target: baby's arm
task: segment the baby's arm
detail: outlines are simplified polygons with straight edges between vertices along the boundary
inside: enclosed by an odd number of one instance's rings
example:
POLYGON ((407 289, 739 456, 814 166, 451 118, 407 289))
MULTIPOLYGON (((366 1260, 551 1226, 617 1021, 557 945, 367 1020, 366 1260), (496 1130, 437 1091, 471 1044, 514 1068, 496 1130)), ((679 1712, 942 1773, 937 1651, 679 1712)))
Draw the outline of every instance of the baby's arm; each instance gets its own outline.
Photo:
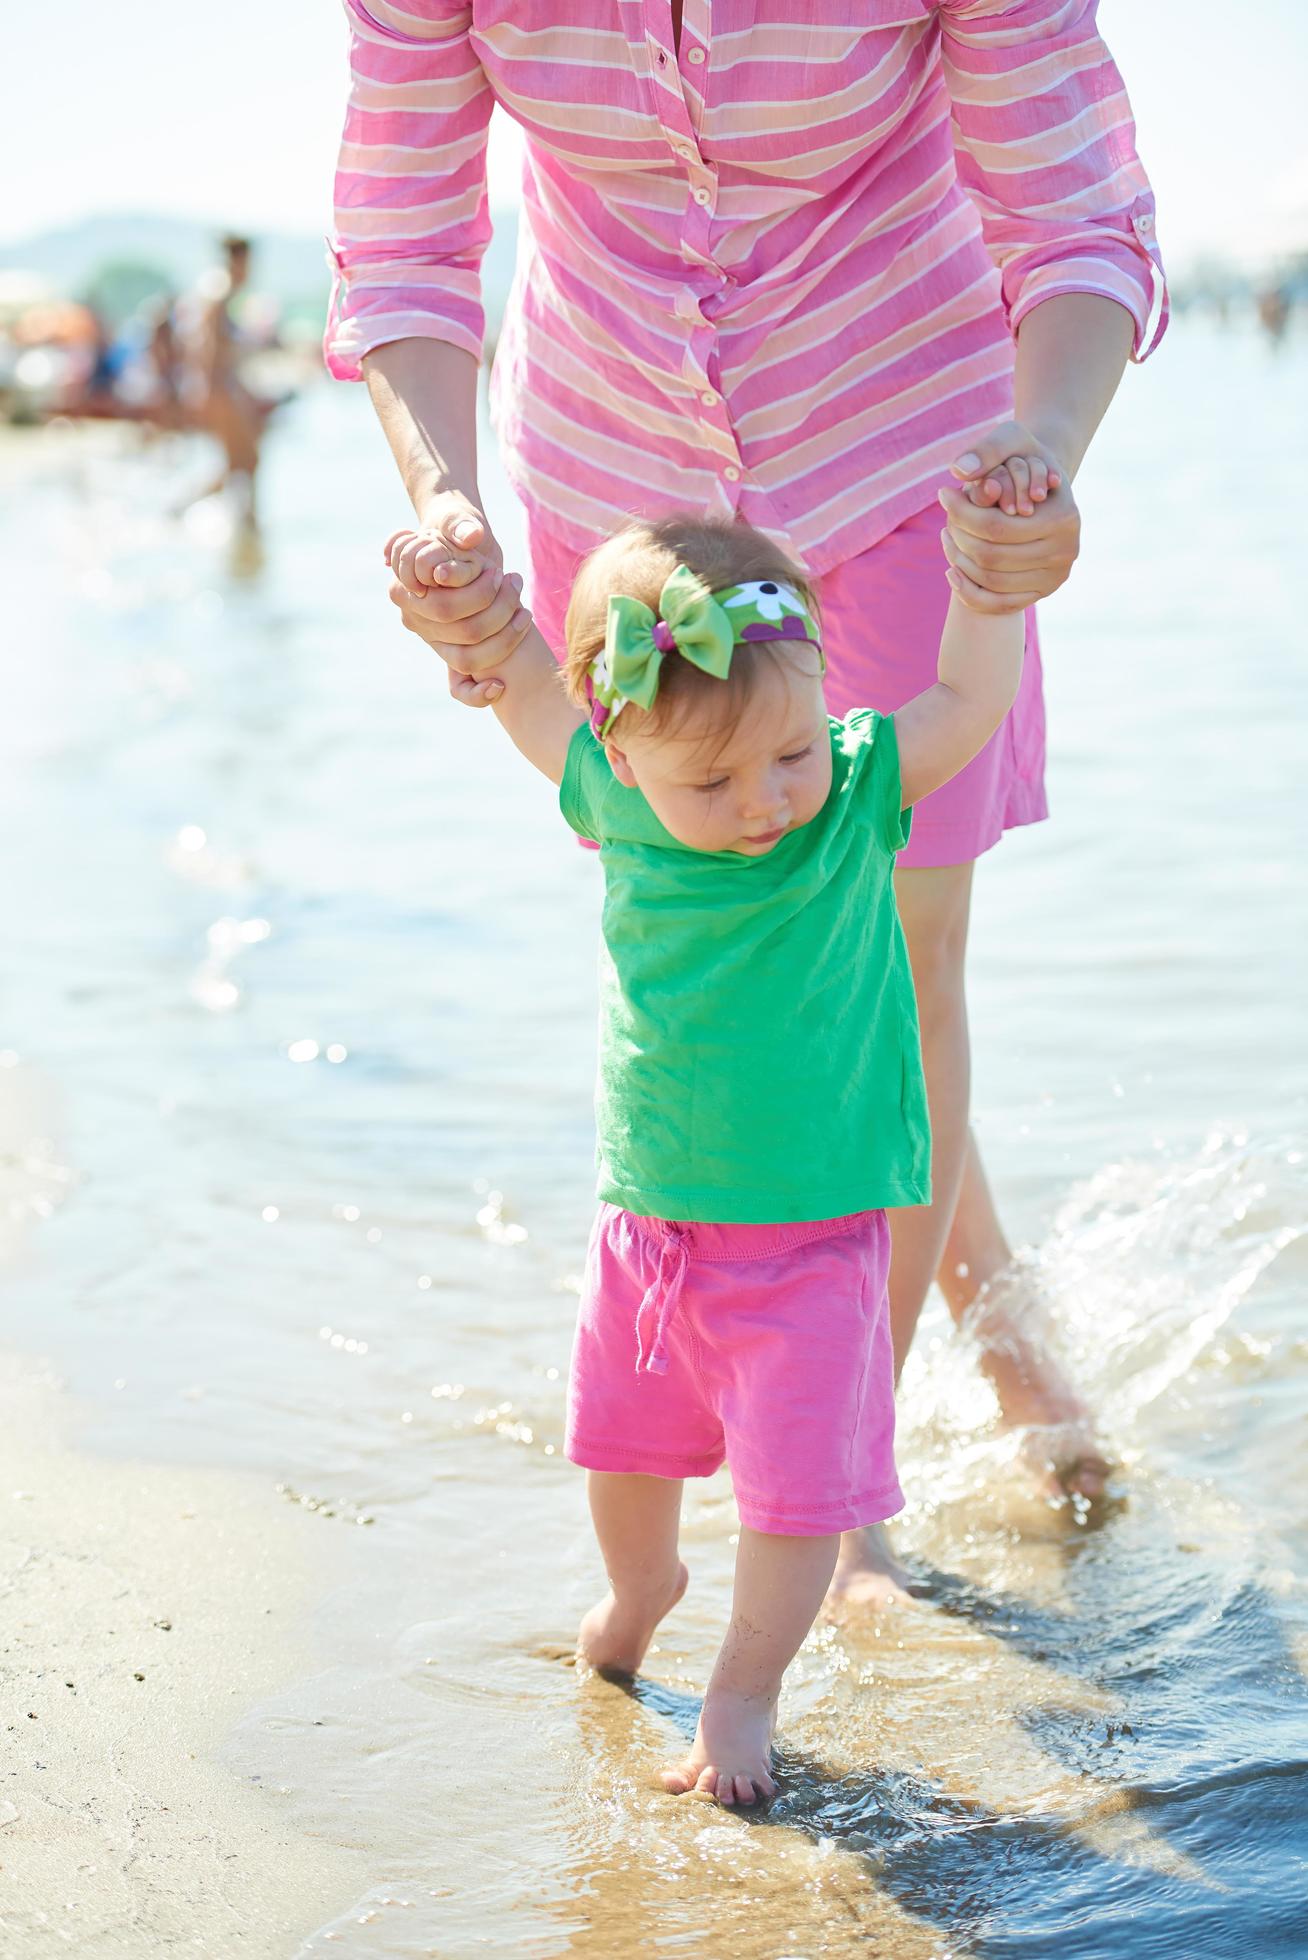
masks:
POLYGON ((1011 707, 1021 677, 1026 620, 1021 612, 993 615, 970 610, 955 592, 950 600, 938 658, 938 681, 908 702, 895 716, 904 808, 916 803, 956 775, 985 745, 1011 707))
POLYGON ((570 742, 585 718, 580 708, 567 699, 560 670, 540 632, 533 623, 519 647, 492 672, 477 679, 469 677, 464 684, 473 687, 485 686, 497 718, 521 753, 555 784, 561 783, 570 742))

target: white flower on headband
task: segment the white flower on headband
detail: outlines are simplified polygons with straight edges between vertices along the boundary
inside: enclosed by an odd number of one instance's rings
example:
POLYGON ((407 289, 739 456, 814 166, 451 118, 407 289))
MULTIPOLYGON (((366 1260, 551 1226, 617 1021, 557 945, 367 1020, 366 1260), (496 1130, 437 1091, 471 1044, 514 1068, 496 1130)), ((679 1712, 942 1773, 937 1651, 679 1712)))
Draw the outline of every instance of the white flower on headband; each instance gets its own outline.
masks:
POLYGON ((803 608, 797 595, 790 588, 773 581, 755 581, 738 586, 734 597, 723 601, 725 609, 748 607, 756 610, 762 618, 775 622, 779 621, 788 613, 802 613, 803 608))

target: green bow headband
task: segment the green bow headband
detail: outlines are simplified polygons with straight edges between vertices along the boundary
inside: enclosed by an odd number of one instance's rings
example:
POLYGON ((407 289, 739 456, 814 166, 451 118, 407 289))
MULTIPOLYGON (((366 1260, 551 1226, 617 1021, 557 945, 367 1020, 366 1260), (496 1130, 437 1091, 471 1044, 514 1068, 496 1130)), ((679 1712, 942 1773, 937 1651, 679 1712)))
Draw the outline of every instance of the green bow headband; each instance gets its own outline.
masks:
POLYGON ((674 649, 705 673, 725 680, 736 644, 761 641, 794 640, 815 646, 824 672, 818 623, 793 588, 771 580, 755 581, 711 592, 703 580, 686 566, 678 564, 661 589, 658 615, 641 602, 621 594, 609 598, 604 650, 590 663, 591 728, 601 740, 628 700, 648 710, 656 700, 660 669, 666 655, 674 649))

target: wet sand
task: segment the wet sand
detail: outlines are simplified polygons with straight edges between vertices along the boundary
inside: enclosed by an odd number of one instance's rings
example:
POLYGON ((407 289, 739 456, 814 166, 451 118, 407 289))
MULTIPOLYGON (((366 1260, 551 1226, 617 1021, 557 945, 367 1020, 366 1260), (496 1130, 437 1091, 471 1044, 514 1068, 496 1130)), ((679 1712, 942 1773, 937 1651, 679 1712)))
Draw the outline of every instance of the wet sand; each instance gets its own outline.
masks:
POLYGON ((144 1955, 176 1946, 216 1954, 282 1955, 357 1892, 363 1862, 357 1854, 287 1827, 276 1794, 222 1760, 235 1721, 313 1662, 299 1622, 317 1570, 310 1534, 319 1527, 260 1479, 98 1459, 69 1445, 75 1408, 51 1374, 0 1356, 0 1577, 4 1630, 0 1669, 8 1743, 0 1797, 0 1948, 29 1960, 69 1952, 144 1955))

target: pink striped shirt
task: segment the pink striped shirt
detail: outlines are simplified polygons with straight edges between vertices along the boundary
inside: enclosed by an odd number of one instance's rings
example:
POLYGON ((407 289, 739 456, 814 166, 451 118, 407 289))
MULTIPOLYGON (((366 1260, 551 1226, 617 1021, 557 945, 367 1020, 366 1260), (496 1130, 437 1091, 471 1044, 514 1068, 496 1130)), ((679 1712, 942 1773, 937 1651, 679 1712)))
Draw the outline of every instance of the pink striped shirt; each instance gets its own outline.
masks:
POLYGON ((1150 189, 1136 154, 1130 102, 1095 25, 1096 0, 841 0, 817 9, 782 0, 686 0, 678 50, 668 0, 602 0, 576 13, 535 0, 349 0, 353 82, 337 179, 336 278, 326 348, 332 374, 354 379, 368 350, 407 336, 433 336, 480 354, 484 331, 478 268, 490 234, 485 167, 487 124, 496 101, 526 130, 524 208, 517 274, 494 367, 493 406, 507 465, 530 511, 582 548, 626 518, 681 507, 749 518, 818 573, 864 549, 930 500, 946 466, 971 439, 1012 412, 1012 332, 1033 306, 1058 293, 1108 295, 1133 315, 1138 359, 1158 300, 1157 342, 1167 319, 1150 189))

